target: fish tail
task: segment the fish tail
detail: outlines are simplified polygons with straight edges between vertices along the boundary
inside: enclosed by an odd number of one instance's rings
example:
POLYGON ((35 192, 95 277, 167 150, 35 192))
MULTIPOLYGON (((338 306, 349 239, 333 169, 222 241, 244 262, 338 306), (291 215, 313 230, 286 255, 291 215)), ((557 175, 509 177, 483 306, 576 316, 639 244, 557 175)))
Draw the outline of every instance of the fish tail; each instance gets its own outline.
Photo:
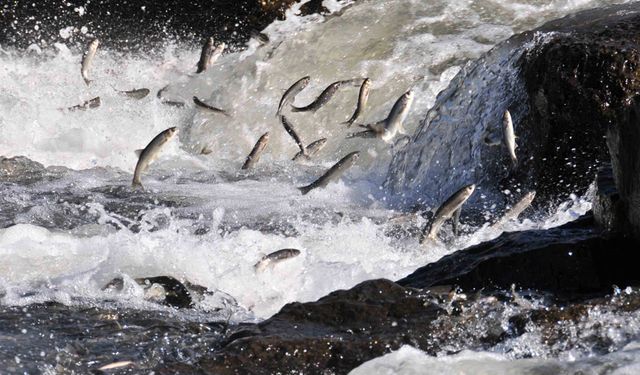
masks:
POLYGON ((352 126, 355 120, 350 119, 346 121, 341 123, 340 125, 346 125, 348 128, 352 126))
POLYGON ((92 80, 89 79, 85 77, 83 77, 84 81, 87 86, 89 86, 92 81, 92 80))
POLYGON ((143 188, 142 182, 138 176, 134 176, 132 183, 132 188, 136 189, 141 188, 143 188))
POLYGON ((301 191, 302 195, 306 195, 308 192, 312 190, 312 188, 310 184, 309 186, 299 187, 298 189, 301 191))
POLYGON ((292 106, 291 107, 291 112, 300 112, 304 111, 303 108, 292 106))

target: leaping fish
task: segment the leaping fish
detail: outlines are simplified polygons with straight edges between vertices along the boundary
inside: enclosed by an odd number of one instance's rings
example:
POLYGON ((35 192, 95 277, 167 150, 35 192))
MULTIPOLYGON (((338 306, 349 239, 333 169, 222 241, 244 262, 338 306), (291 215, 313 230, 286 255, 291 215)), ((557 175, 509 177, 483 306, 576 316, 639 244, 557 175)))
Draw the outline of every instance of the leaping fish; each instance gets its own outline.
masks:
POLYGON ((306 76, 296 81, 292 86, 287 89, 281 98, 276 114, 276 117, 279 117, 283 107, 293 101, 298 93, 299 93, 305 88, 306 88, 310 81, 310 76, 306 76))
POLYGON ((246 160, 241 169, 243 170, 252 168, 259 160, 262 153, 266 147, 268 143, 269 139, 269 132, 265 132, 259 139, 248 156, 246 160))
POLYGON ((304 144, 302 140, 293 127, 293 125, 288 121, 284 115, 282 115, 281 117, 280 115, 281 122, 286 131, 294 140, 300 149, 303 155, 307 155, 306 149, 304 144))
POLYGON ((316 188, 325 187, 332 181, 336 180, 359 159, 359 151, 354 152, 350 153, 344 157, 333 166, 323 175, 315 181, 309 185, 302 187, 298 188, 304 196, 310 191, 316 188))
POLYGON ((81 65, 81 74, 86 84, 89 85, 91 81, 89 77, 89 70, 90 70, 100 42, 97 38, 89 42, 87 49, 84 54, 81 65))
POLYGON ((268 266, 272 266, 285 260, 293 258, 299 255, 302 251, 295 249, 282 249, 263 256, 254 266, 257 273, 263 270, 268 266))
POLYGON ((200 58, 197 64, 197 68, 196 73, 200 73, 205 71, 209 67, 208 63, 211 56, 215 47, 214 46, 214 37, 209 37, 206 41, 202 48, 200 58))
POLYGON ((536 193, 535 191, 530 191, 524 195, 521 199, 508 210, 505 213, 494 225, 498 227, 502 226, 508 222, 512 220, 516 220, 522 212, 530 206, 535 197, 536 193))
POLYGON ((197 107, 208 110, 215 113, 219 113, 224 115, 228 117, 231 117, 228 113, 227 111, 214 107, 204 102, 195 96, 194 95, 193 100, 194 103, 197 107))
POLYGON ((165 130, 158 134, 144 149, 139 152, 139 158, 136 165, 133 178, 132 185, 134 187, 142 187, 141 176, 147 169, 150 164, 158 157, 159 153, 165 144, 168 142, 177 134, 178 130, 175 126, 165 130))
POLYGON ((410 109, 414 96, 413 91, 410 90, 405 93, 396 101, 387 118, 376 123, 358 126, 368 129, 362 132, 354 133, 347 136, 347 138, 379 138, 390 145, 393 139, 397 133, 406 135, 403 124, 410 109))
POLYGON ((136 89, 131 90, 127 91, 121 91, 114 88, 119 94, 126 96, 130 98, 137 99, 139 100, 145 98, 150 92, 150 90, 146 88, 136 89))
POLYGON ((323 149, 327 142, 327 138, 322 138, 317 140, 306 146, 305 151, 306 151, 306 155, 301 151, 296 154, 292 159, 292 161, 297 161, 301 159, 309 159, 314 156, 323 149))
POLYGON ((156 95, 162 104, 176 107, 181 108, 185 106, 185 103, 180 101, 176 101, 168 100, 164 99, 163 95, 166 90, 168 89, 169 85, 166 85, 158 91, 156 95))
POLYGON ((331 84, 311 103, 309 105, 302 107, 297 107, 292 105, 292 112, 306 112, 308 111, 315 112, 330 100, 340 87, 346 84, 352 84, 354 80, 344 80, 342 81, 338 81, 331 84))
POLYGON ((84 110, 96 108, 100 106, 101 105, 101 101, 100 97, 96 97, 86 101, 81 104, 66 108, 60 108, 58 109, 63 111, 65 110, 70 111, 84 110))
POLYGON ((515 140, 516 138, 510 112, 506 110, 503 117, 503 137, 504 143, 508 151, 512 164, 514 170, 517 168, 518 162, 515 152, 517 146, 515 140))
POLYGON ((460 189, 451 196, 437 209, 431 222, 426 225, 423 230, 419 241, 421 245, 426 239, 435 240, 437 235, 445 221, 453 216, 468 199, 471 196, 475 189, 475 184, 471 184, 460 189))
POLYGON ((369 78, 365 78, 360 88, 357 105, 355 111, 351 117, 345 122, 342 124, 346 124, 349 128, 361 114, 363 112, 367 102, 370 90, 371 82, 369 78))

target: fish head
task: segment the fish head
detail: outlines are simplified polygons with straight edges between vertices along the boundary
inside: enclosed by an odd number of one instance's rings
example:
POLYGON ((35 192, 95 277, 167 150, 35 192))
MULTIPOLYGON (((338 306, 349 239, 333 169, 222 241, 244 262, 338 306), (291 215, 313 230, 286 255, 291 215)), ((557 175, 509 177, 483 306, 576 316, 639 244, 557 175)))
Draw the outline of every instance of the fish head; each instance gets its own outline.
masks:
POLYGON ((402 99, 403 103, 407 106, 411 105, 412 102, 414 98, 414 91, 412 90, 410 90, 403 94, 402 99))
POLYGON ((171 127, 165 131, 165 137, 167 141, 171 139, 178 133, 179 129, 176 127, 171 127))
POLYGON ((371 80, 369 78, 365 78, 362 84, 362 86, 366 88, 367 89, 369 89, 371 85, 371 80))
POLYGON ((206 42, 206 44, 209 49, 213 49, 214 45, 215 42, 213 37, 209 37, 206 42))
POLYGON ((91 40, 89 44, 89 49, 96 50, 98 47, 100 42, 99 39, 95 38, 96 39, 91 40))
POLYGON ((307 85, 310 83, 311 78, 310 76, 307 76, 303 77, 300 81, 300 83, 306 86, 307 85))
POLYGON ((356 151, 352 153, 351 154, 350 160, 355 161, 359 159, 359 157, 360 151, 356 151))
POLYGON ((469 197, 474 191, 476 187, 476 185, 475 184, 471 184, 469 185, 468 185, 463 188, 463 193, 464 191, 465 196, 469 197))
POLYGON ((216 50, 219 50, 221 54, 225 49, 226 47, 226 44, 223 42, 221 42, 216 48, 216 50))

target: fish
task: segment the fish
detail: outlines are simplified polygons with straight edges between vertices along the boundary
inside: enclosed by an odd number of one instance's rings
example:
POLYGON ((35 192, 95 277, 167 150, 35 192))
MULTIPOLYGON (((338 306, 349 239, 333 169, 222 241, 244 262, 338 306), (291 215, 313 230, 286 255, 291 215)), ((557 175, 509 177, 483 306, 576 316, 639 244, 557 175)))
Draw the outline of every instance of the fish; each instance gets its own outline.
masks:
POLYGON ((269 139, 269 132, 265 132, 259 139, 248 156, 246 160, 241 169, 245 170, 251 168, 258 162, 260 158, 262 153, 266 147, 268 143, 269 139))
POLYGON ((89 70, 90 70, 100 42, 97 38, 89 42, 87 49, 84 54, 81 64, 81 74, 83 78, 86 85, 89 85, 91 81, 89 78, 89 70))
POLYGON ((209 37, 206 41, 202 48, 200 58, 197 64, 197 68, 196 73, 201 73, 205 71, 209 66, 209 62, 214 50, 214 37, 209 37))
POLYGON ((515 152, 516 146, 516 138, 510 112, 506 110, 503 117, 503 140, 508 152, 512 163, 512 167, 515 171, 518 165, 518 161, 515 152))
POLYGON ((255 29, 250 30, 250 36, 255 39, 262 45, 266 44, 270 41, 269 36, 255 29))
POLYGON ((328 170, 325 174, 309 185, 302 187, 297 188, 305 195, 310 191, 314 189, 322 187, 326 187, 330 182, 336 180, 349 168, 358 160, 359 156, 359 151, 354 151, 356 152, 349 153, 328 170))
POLYGON ((403 135, 406 135, 403 125, 405 119, 406 119, 414 98, 414 94, 412 90, 409 90, 402 95, 395 103, 390 112, 387 118, 376 123, 368 124, 365 125, 359 124, 360 127, 368 129, 362 132, 354 133, 347 136, 347 138, 378 138, 391 145, 394 137, 399 133, 403 135))
POLYGON ((285 260, 290 259, 296 257, 300 255, 301 251, 296 249, 281 249, 264 256, 254 265, 256 272, 263 270, 268 266, 272 266, 285 260))
POLYGON ((174 137, 178 133, 178 129, 175 127, 171 127, 158 134, 144 149, 139 152, 139 158, 136 165, 133 178, 132 185, 134 187, 142 187, 141 176, 152 162, 157 158, 162 147, 174 137))
POLYGON ((166 85, 158 91, 156 95, 158 99, 160 99, 161 104, 167 105, 175 107, 181 108, 185 107, 186 104, 184 102, 180 101, 166 100, 163 96, 164 92, 168 89, 169 85, 166 85))
POLYGON ((131 365, 134 363, 131 361, 119 361, 117 362, 111 363, 98 368, 99 371, 105 371, 107 370, 119 368, 131 365))
POLYGON ((194 95, 193 100, 194 103, 197 107, 208 110, 213 112, 222 114, 228 117, 231 117, 228 113, 227 111, 214 107, 208 104, 207 104, 195 96, 194 95))
POLYGON ((63 108, 58 109, 61 110, 73 111, 91 109, 99 107, 101 105, 101 101, 100 97, 96 97, 81 103, 83 104, 76 105, 65 109, 63 108))
POLYGON ((502 226, 508 222, 517 219, 522 212, 530 206, 535 197, 536 193, 535 191, 530 191, 524 195, 521 199, 508 210, 505 213, 493 226, 502 226))
POLYGON ((293 125, 288 121, 284 115, 282 115, 281 117, 280 115, 281 122, 283 126, 287 132, 294 140, 300 149, 303 155, 307 155, 306 149, 304 144, 302 140, 293 127, 293 125))
POLYGON ((292 109, 291 112, 306 112, 308 111, 315 112, 330 100, 337 91, 341 87, 346 84, 352 84, 353 80, 344 80, 342 81, 338 81, 331 84, 311 103, 309 105, 302 107, 298 107, 291 105, 292 109))
POLYGON ((302 151, 298 152, 292 159, 292 161, 297 161, 303 158, 307 160, 314 156, 323 149, 327 142, 327 138, 322 138, 317 140, 306 146, 305 151, 306 151, 306 155, 302 153, 302 151))
POLYGON ((142 99, 146 97, 150 92, 150 90, 146 88, 143 88, 139 89, 135 89, 127 91, 122 91, 115 89, 118 93, 133 99, 142 99))
POLYGON ((310 76, 305 76, 294 83, 292 86, 287 89, 281 98, 276 114, 276 118, 279 117, 283 107, 288 104, 295 99, 296 95, 306 88, 311 80, 310 76))
POLYGON ((471 184, 463 187, 451 196, 437 209, 431 222, 426 225, 423 230, 419 241, 422 245, 427 239, 436 240, 438 233, 441 227, 447 219, 451 218, 455 214, 474 192, 475 188, 475 184, 471 184))
POLYGON ((342 123, 347 125, 347 128, 351 126, 361 114, 363 112, 367 102, 370 91, 371 82, 369 78, 365 78, 360 88, 357 105, 355 111, 351 117, 347 121, 342 123))

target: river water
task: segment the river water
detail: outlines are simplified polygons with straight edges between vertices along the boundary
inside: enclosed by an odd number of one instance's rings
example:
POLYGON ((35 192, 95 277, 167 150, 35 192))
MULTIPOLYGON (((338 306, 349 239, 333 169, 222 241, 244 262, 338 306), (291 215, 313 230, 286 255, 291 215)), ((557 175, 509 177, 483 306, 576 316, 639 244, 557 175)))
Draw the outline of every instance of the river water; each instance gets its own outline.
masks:
MULTIPOLYGON (((172 42, 151 54, 99 49, 91 73, 94 82, 87 88, 80 74, 81 51, 71 43, 42 47, 35 44, 25 50, 0 46, 0 156, 23 156, 42 165, 26 163, 26 171, 0 183, 0 307, 11 321, 0 334, 0 362, 11 372, 59 371, 60 353, 69 350, 69 336, 51 334, 52 326, 25 312, 32 306, 55 302, 72 310, 95 307, 158 314, 183 322, 227 321, 231 323, 256 322, 268 318, 288 302, 313 300, 371 278, 399 279, 419 267, 465 247, 498 236, 502 231, 485 225, 463 226, 463 235, 450 243, 419 247, 417 229, 426 222, 420 217, 404 216, 383 185, 396 148, 375 139, 345 139, 352 130, 340 124, 352 114, 359 89, 346 87, 316 113, 286 113, 307 144, 326 136, 329 144, 312 160, 299 163, 290 161, 297 149, 274 115, 283 91, 304 75, 312 76, 311 84, 296 98, 296 105, 308 104, 329 83, 343 79, 369 77, 374 84, 362 122, 374 122, 384 118, 397 98, 411 87, 417 95, 405 126, 412 134, 442 91, 464 66, 510 36, 575 11, 618 2, 587 0, 474 1, 370 0, 353 3, 325 1, 332 15, 299 17, 295 5, 285 21, 276 21, 263 32, 271 39, 265 46, 252 39, 245 49, 225 54, 204 74, 194 75, 200 47, 172 42), (135 277, 167 275, 218 291, 187 311, 173 309, 148 301, 135 277), (179 128, 178 138, 170 142, 143 178, 145 190, 131 190, 130 183, 137 158, 133 150, 142 148, 159 132, 174 125, 179 128), (297 188, 313 181, 345 154, 358 150, 362 156, 339 182, 302 196, 297 188), (282 248, 298 248, 302 255, 256 274, 254 264, 264 255, 282 248), (240 172, 240 166, 260 135, 268 131, 272 134, 264 155, 254 170, 240 172), (231 117, 202 112, 190 103, 194 95, 230 112, 231 117), (59 111, 100 95, 100 108, 73 112, 59 111), (120 95, 115 89, 150 88, 148 97, 137 101, 120 95), (168 84, 163 97, 188 104, 182 109, 161 104, 154 94, 168 84), (103 290, 103 286, 116 276, 125 279, 123 291, 103 290), (211 154, 199 153, 206 146, 211 154)), ((605 317, 594 313, 593 322, 617 318, 626 329, 614 347, 618 352, 607 356, 584 349, 547 350, 544 343, 519 342, 494 348, 492 352, 465 352, 452 356, 432 357, 408 347, 369 363, 363 373, 422 373, 430 367, 463 373, 543 373, 550 368, 571 373, 588 367, 584 358, 599 356, 593 368, 612 369, 640 362, 634 336, 639 316, 612 312, 605 317), (541 356, 537 363, 519 358, 541 356)), ((503 229, 512 230, 553 227, 571 221, 590 209, 588 197, 572 196, 559 205, 550 205, 503 229)), ((118 359, 111 347, 97 347, 100 357, 118 359)), ((176 337, 169 345, 191 345, 191 339, 176 337)), ((93 33, 89 28, 77 31, 76 38, 93 33)), ((485 211, 487 221, 500 213, 485 211)), ((70 29, 62 29, 61 37, 70 36, 70 29)))

